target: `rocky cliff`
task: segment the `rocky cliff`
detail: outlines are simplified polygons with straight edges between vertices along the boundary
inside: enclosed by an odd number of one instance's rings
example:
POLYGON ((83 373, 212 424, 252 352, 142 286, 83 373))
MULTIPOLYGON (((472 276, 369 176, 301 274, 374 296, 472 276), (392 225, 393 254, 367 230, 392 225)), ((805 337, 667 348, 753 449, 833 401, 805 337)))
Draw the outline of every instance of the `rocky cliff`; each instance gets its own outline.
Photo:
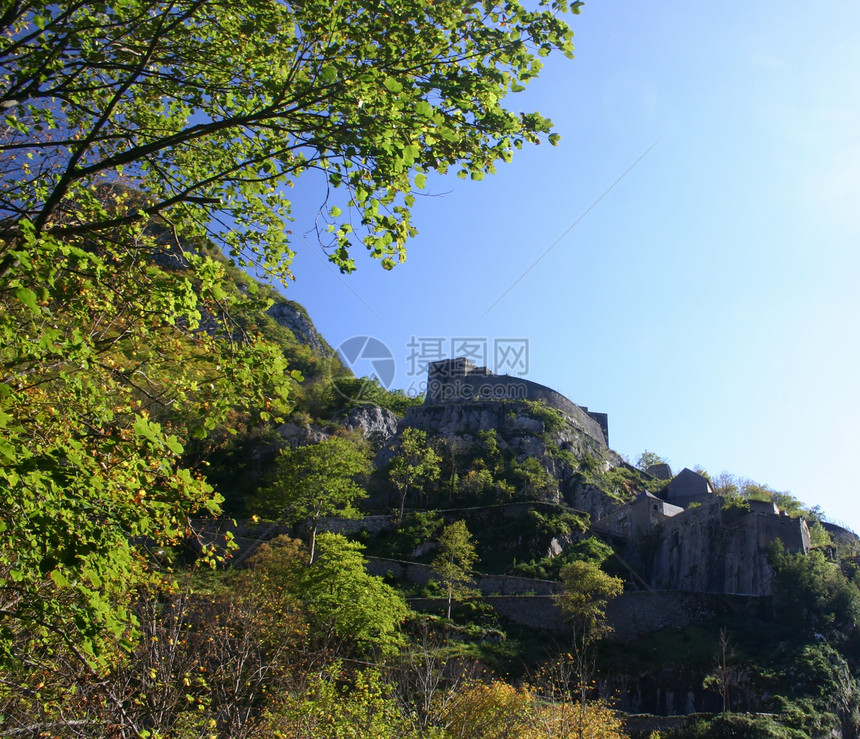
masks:
POLYGON ((280 300, 271 305, 267 312, 278 324, 290 330, 299 341, 308 346, 317 354, 324 356, 330 356, 334 354, 332 349, 317 331, 305 309, 297 303, 287 300, 280 300))
POLYGON ((578 419, 530 401, 474 401, 467 402, 427 404, 409 409, 400 428, 414 427, 425 431, 458 451, 463 456, 481 453, 481 436, 487 432, 494 432, 503 453, 514 463, 523 463, 527 460, 535 460, 553 482, 552 489, 539 498, 544 501, 564 504, 595 516, 603 515, 617 505, 617 501, 590 482, 582 470, 590 464, 595 465, 597 472, 605 472, 622 464, 622 459, 581 425, 578 419))

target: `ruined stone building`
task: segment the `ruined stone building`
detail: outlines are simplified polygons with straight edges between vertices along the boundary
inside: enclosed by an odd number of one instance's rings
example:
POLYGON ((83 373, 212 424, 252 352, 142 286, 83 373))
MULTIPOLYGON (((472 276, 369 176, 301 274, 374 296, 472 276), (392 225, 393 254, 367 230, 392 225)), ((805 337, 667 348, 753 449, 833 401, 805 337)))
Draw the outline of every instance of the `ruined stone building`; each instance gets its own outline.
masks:
POLYGON ((646 492, 593 523, 594 530, 609 537, 625 559, 652 589, 752 595, 768 595, 771 591, 772 571, 767 561, 767 549, 778 538, 790 552, 808 551, 810 544, 808 527, 804 519, 788 517, 772 502, 749 500, 745 506, 726 506, 723 498, 715 495, 709 479, 685 467, 657 496, 646 492))
MULTIPOLYGON (((651 477, 667 482, 657 494, 642 492, 634 500, 617 506, 608 495, 575 494, 567 503, 592 515, 592 530, 609 539, 636 574, 641 585, 654 589, 754 595, 770 594, 772 573, 767 561, 767 548, 778 538, 790 552, 808 551, 810 543, 806 521, 782 514, 773 503, 750 501, 744 506, 725 506, 724 499, 716 495, 708 477, 686 468, 675 476, 664 463, 650 470, 651 477)), ((429 367, 427 392, 424 405, 410 410, 405 423, 450 435, 498 426, 499 401, 539 401, 564 414, 581 440, 576 444, 566 442, 574 452, 600 455, 609 468, 623 463, 608 447, 608 416, 578 405, 552 389, 522 378, 496 374, 461 357, 432 363, 429 367)), ((522 426, 530 419, 518 419, 522 426)))
POLYGON ((430 363, 428 371, 428 381, 425 404, 518 400, 540 401, 550 407, 560 411, 575 421, 577 426, 594 439, 608 446, 608 418, 606 414, 591 412, 587 407, 579 406, 554 390, 523 378, 506 375, 495 375, 485 367, 478 367, 468 359, 462 357, 430 363))

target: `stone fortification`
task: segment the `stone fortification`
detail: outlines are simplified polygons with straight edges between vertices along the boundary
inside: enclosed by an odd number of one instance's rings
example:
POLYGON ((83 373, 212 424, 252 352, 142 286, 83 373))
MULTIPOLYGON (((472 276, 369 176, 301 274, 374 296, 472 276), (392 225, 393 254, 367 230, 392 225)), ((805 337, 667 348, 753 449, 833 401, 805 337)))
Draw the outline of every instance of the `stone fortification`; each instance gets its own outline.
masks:
POLYGON ((722 500, 715 497, 712 501, 666 519, 660 524, 658 540, 640 547, 639 556, 643 571, 647 572, 652 587, 659 589, 754 595, 770 595, 773 572, 767 560, 767 548, 774 540, 781 540, 786 549, 793 552, 807 552, 810 546, 808 527, 803 519, 739 508, 723 508, 722 500))
POLYGON ((594 521, 593 530, 607 537, 619 548, 647 587, 659 590, 688 591, 762 596, 771 594, 772 570, 767 559, 767 549, 773 541, 780 540, 790 552, 807 552, 810 546, 809 533, 805 520, 783 515, 772 501, 747 501, 741 506, 726 506, 723 498, 715 495, 709 481, 698 473, 684 469, 657 495, 645 493, 594 521))
POLYGON ((683 508, 671 504, 647 492, 642 492, 633 501, 618 507, 607 515, 599 519, 593 526, 594 530, 607 536, 625 541, 637 540, 647 536, 659 525, 669 518, 684 512, 683 508))
POLYGON ((539 384, 522 378, 505 375, 495 375, 485 367, 478 367, 469 360, 463 357, 430 363, 428 374, 428 382, 425 404, 502 401, 540 401, 570 417, 584 432, 604 445, 608 446, 608 418, 607 414, 590 412, 587 407, 578 406, 558 392, 539 384))
MULTIPOLYGON (((473 401, 468 403, 431 403, 409 408, 401 423, 402 427, 413 426, 429 432, 452 438, 474 438, 480 431, 497 430, 504 434, 516 448, 517 453, 542 459, 551 466, 552 461, 547 455, 545 443, 539 438, 545 427, 542 421, 534 417, 530 410, 522 404, 489 401, 483 402, 473 401)), ((606 448, 601 434, 595 439, 594 421, 582 412, 574 416, 564 414, 568 422, 564 428, 555 435, 560 448, 571 452, 579 459, 586 454, 607 459, 614 465, 620 463, 620 457, 606 448)))
POLYGON ((694 503, 702 504, 712 499, 714 494, 714 489, 710 481, 707 477, 685 467, 681 472, 674 476, 662 492, 661 497, 671 504, 685 508, 694 503))

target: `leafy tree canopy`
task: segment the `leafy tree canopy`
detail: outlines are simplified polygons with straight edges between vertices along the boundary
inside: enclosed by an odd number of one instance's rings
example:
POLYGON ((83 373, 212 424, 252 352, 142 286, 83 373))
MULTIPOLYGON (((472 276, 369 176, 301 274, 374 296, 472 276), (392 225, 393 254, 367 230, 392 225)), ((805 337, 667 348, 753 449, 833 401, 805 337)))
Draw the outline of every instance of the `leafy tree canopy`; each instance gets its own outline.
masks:
POLYGON ((808 636, 816 631, 828 630, 831 639, 849 643, 857 655, 860 642, 860 589, 846 578, 837 564, 828 560, 820 550, 812 550, 807 554, 787 552, 778 539, 772 543, 768 551, 768 559, 775 572, 773 584, 775 607, 782 623, 793 624, 797 632, 808 636))
POLYGON ((470 739, 571 739, 586 737, 593 739, 623 739, 628 735, 624 732, 622 719, 601 701, 588 702, 580 708, 565 700, 550 700, 530 686, 516 688, 499 680, 489 683, 473 682, 465 685, 446 709, 445 717, 450 735, 470 739))
POLYGON ((395 650, 402 642, 400 628, 409 613, 404 599, 380 578, 367 573, 361 545, 340 535, 326 532, 318 536, 318 554, 314 562, 308 566, 306 552, 296 541, 281 537, 269 545, 264 545, 255 559, 256 566, 268 580, 280 583, 285 590, 301 600, 320 636, 333 635, 361 652, 377 650, 388 652, 395 650))
POLYGON ((539 143, 551 124, 537 113, 518 114, 501 106, 506 93, 518 91, 540 70, 540 57, 555 49, 572 55, 571 32, 558 12, 579 9, 579 2, 547 0, 529 9, 517 1, 452 3, 412 0, 383 3, 262 0, 114 0, 110 2, 22 0, 0 10, 0 423, 0 652, 8 658, 31 654, 35 643, 71 650, 94 665, 110 640, 130 637, 129 597, 149 568, 142 543, 165 545, 189 533, 188 515, 198 509, 217 512, 219 499, 200 474, 183 465, 184 438, 208 436, 236 408, 262 422, 289 410, 285 358, 236 314, 267 307, 250 282, 246 291, 228 289, 224 264, 206 253, 210 243, 282 280, 289 276, 290 189, 302 175, 315 174, 327 194, 322 219, 332 261, 347 272, 355 267, 348 250, 356 238, 387 268, 403 259, 415 189, 424 189, 428 173, 451 170, 478 180, 525 142, 539 143))
POLYGON ((274 483, 257 496, 256 507, 267 514, 294 522, 309 520, 311 525, 310 560, 314 558, 317 527, 322 517, 332 515, 353 518, 359 514, 353 503, 365 495, 365 491, 356 481, 356 477, 371 472, 369 448, 364 439, 354 435, 349 437, 333 436, 319 443, 282 451, 277 463, 274 483))
POLYGON ((439 541, 439 550, 431 565, 434 577, 442 583, 447 593, 447 619, 451 617, 452 602, 457 601, 473 593, 471 570, 478 558, 471 534, 462 518, 443 528, 439 541))
POLYGON ((660 464, 665 464, 666 460, 657 454, 646 449, 646 450, 641 453, 638 458, 635 466, 639 469, 645 471, 652 466, 660 464))
POLYGON ((560 575, 563 588, 562 593, 555 599, 574 630, 575 638, 587 641, 597 638, 606 633, 608 629, 605 617, 605 609, 609 600, 621 594, 623 590, 623 582, 618 578, 608 575, 592 562, 586 561, 574 561, 562 569, 560 575))
POLYGON ((406 498, 412 490, 435 481, 439 479, 441 458, 428 443, 427 435, 425 431, 409 426, 399 436, 399 445, 394 456, 389 464, 388 477, 400 495, 399 520, 403 519, 406 498))
POLYGON ((518 91, 541 70, 540 58, 555 48, 572 57, 572 32, 558 13, 581 6, 564 0, 542 0, 531 10, 518 1, 447 3, 411 0, 384 3, 262 0, 195 0, 49 3, 45 0, 13 3, 1 18, 8 39, 0 55, 0 108, 5 111, 4 163, 0 172, 0 234, 10 250, 29 232, 65 237, 96 233, 159 215, 186 233, 208 234, 237 258, 283 276, 288 275, 290 200, 285 190, 311 169, 321 173, 325 187, 347 193, 337 203, 356 210, 356 218, 344 216, 333 198, 325 215, 334 262, 347 272, 355 266, 349 255, 354 225, 360 226, 364 245, 388 268, 404 258, 404 243, 414 232, 409 216, 414 190, 424 189, 428 172, 457 168, 459 175, 480 179, 525 142, 538 143, 552 123, 536 113, 514 113, 501 105, 506 94, 518 91), (146 193, 143 202, 120 196, 105 204, 97 195, 101 185, 126 180, 146 193))

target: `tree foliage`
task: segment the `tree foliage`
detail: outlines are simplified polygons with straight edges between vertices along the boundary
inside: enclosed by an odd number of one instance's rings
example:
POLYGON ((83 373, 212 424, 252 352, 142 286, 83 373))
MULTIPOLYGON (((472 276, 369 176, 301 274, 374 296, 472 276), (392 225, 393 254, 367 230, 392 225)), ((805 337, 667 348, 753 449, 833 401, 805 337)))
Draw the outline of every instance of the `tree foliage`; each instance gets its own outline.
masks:
POLYGON ((473 592, 471 570, 478 558, 471 535, 464 520, 458 520, 443 528, 439 541, 439 550, 431 565, 433 574, 443 585, 447 598, 447 619, 451 617, 452 602, 460 600, 473 592))
MULTIPOLYGON (((322 173, 325 187, 345 189, 345 203, 356 210, 366 247, 388 267, 403 257, 405 240, 414 233, 409 217, 413 189, 423 189, 427 173, 455 168, 478 180, 525 142, 538 142, 552 124, 537 113, 518 114, 500 104, 507 93, 519 91, 541 68, 540 58, 556 48, 572 56, 572 33, 557 11, 578 10, 580 3, 554 0, 529 9, 518 2, 449 4, 415 0, 387 3, 256 0, 197 0, 52 3, 34 0, 10 5, 2 17, 8 39, 0 55, 0 104, 6 115, 0 237, 19 244, 31 222, 37 235, 81 236, 158 215, 197 234, 206 231, 235 255, 287 274, 289 200, 283 188, 311 169, 322 173), (143 203, 121 198, 105 203, 94 196, 99 186, 122 177, 147 193, 143 203)), ((333 203, 328 212, 335 261, 344 271, 353 268, 348 252, 354 223, 333 203)))
POLYGON ((516 688, 502 681, 488 683, 474 682, 463 687, 445 713, 449 731, 451 736, 479 739, 571 739, 578 736, 593 739, 622 739, 626 736, 619 716, 600 701, 589 702, 581 713, 578 708, 563 700, 557 702, 548 696, 542 696, 532 687, 516 688))
POLYGON ((646 471, 653 466, 661 464, 666 464, 666 460, 657 454, 646 449, 638 457, 635 465, 639 470, 646 471))
POLYGON ((256 507, 262 512, 290 522, 310 521, 310 561, 314 559, 317 528, 322 517, 336 515, 352 519, 359 514, 353 503, 365 495, 365 490, 356 481, 356 477, 369 473, 371 469, 368 444, 361 437, 354 436, 333 436, 319 443, 282 451, 279 457, 273 483, 257 497, 256 507))
MULTIPOLYGON (((117 244, 87 249, 30 233, 25 248, 10 251, 18 266, 0 279, 0 428, 0 497, 0 609, 0 646, 25 654, 31 641, 65 640, 86 659, 95 659, 107 630, 110 639, 120 636, 130 623, 128 607, 129 584, 140 581, 146 570, 141 541, 164 546, 189 534, 189 515, 217 512, 219 498, 198 471, 189 470, 182 462, 184 443, 193 435, 205 436, 235 407, 260 418, 283 410, 289 388, 284 361, 275 348, 258 341, 202 329, 204 320, 215 326, 245 299, 220 289, 221 263, 201 258, 196 276, 189 270, 167 270, 117 244)), ((142 233, 137 242, 145 254, 154 251, 153 237, 142 233)))
POLYGON ((496 739, 537 739, 537 734, 531 730, 529 723, 536 706, 535 698, 528 689, 515 687, 500 681, 489 683, 474 682, 463 687, 445 713, 445 722, 451 735, 460 737, 496 739))
POLYGON ((399 436, 397 448, 388 468, 388 477, 399 493, 400 499, 398 521, 403 519, 406 500, 410 492, 439 479, 441 458, 428 443, 426 431, 408 426, 399 436))
MULTIPOLYGON (((611 628, 607 622, 605 610, 609 601, 623 592, 623 581, 604 572, 594 562, 582 560, 572 562, 561 569, 562 592, 555 599, 570 626, 572 639, 572 653, 557 663, 562 672, 573 666, 572 679, 556 680, 556 683, 569 683, 569 689, 579 693, 579 704, 578 715, 580 723, 584 720, 588 694, 595 669, 594 642, 611 632, 611 628)), ((580 737, 585 735, 580 731, 580 737)))
POLYGON ((361 545, 340 535, 326 532, 318 535, 318 555, 312 564, 307 564, 307 551, 294 540, 279 538, 271 545, 264 545, 256 556, 256 567, 269 582, 276 584, 302 603, 319 637, 327 641, 336 636, 342 648, 352 648, 364 654, 377 650, 386 654, 402 643, 400 628, 408 613, 404 599, 380 578, 367 573, 361 545))
POLYGON ((185 439, 208 436, 234 408, 262 422, 285 411, 289 387, 283 356, 236 315, 265 308, 250 282, 247 293, 228 289, 222 262, 206 254, 209 242, 273 276, 289 277, 290 187, 309 174, 324 189, 322 223, 333 262, 347 272, 354 267, 349 247, 359 241, 387 268, 403 258, 406 240, 414 233, 409 208, 430 173, 451 170, 478 180, 525 142, 538 143, 551 126, 540 114, 507 111, 500 102, 538 73, 541 57, 555 48, 571 56, 571 31, 557 13, 580 5, 557 0, 529 9, 517 2, 456 4, 411 0, 386 3, 259 0, 118 0, 107 2, 25 0, 5 4, 0 14, 0 439, 0 657, 22 658, 38 646, 64 647, 95 666, 110 640, 132 636, 129 597, 149 567, 143 544, 167 545, 190 533, 188 516, 196 511, 217 512, 219 499, 200 474, 181 463, 185 439))
POLYGON ((322 673, 313 674, 303 690, 281 696, 267 711, 262 726, 266 736, 286 739, 290 737, 312 737, 322 739, 398 739, 408 736, 406 719, 401 713, 390 686, 383 681, 378 670, 371 668, 357 671, 351 675, 345 675, 341 663, 334 663, 322 673))
POLYGON ((588 641, 597 638, 606 632, 605 609, 609 600, 619 595, 623 589, 623 582, 618 578, 609 575, 602 571, 598 565, 588 561, 575 561, 563 568, 560 574, 563 590, 557 598, 558 604, 576 632, 588 641))
POLYGON ((698 718, 684 723, 681 727, 667 733, 667 739, 732 739, 737 736, 747 739, 804 739, 810 735, 784 725, 778 718, 766 715, 752 715, 724 713, 710 719, 698 718))
POLYGON ((834 642, 850 648, 850 652, 856 657, 860 657, 860 589, 845 577, 838 564, 828 561, 821 550, 814 549, 805 554, 787 552, 781 542, 777 540, 768 549, 768 559, 774 570, 774 606, 782 623, 789 624, 799 633, 808 638, 817 632, 826 631, 834 642))

